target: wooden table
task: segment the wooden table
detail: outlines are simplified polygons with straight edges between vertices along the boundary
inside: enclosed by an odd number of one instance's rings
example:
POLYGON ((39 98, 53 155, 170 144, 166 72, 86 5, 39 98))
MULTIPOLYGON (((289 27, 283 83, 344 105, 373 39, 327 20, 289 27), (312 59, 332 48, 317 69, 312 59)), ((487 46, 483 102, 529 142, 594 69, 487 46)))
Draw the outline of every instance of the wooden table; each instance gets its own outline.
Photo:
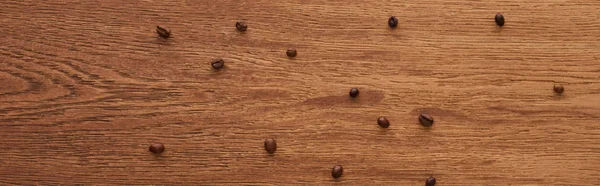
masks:
POLYGON ((270 1, 266 0, 138 1, 56 1, 26 0, 22 1, 4 1, 0 7, 0 137, 0 185, 388 185, 422 185, 429 176, 437 178, 437 186, 510 185, 598 185, 600 177, 600 0, 469 1, 465 0, 350 1, 314 0, 270 1), (420 113, 429 113, 436 121, 431 128, 421 126, 417 119, 420 113), (269 156, 262 143, 268 138, 276 138, 278 150, 269 156), (154 142, 165 143, 166 151, 158 156, 150 153, 147 147, 154 142), (156 25, 171 28, 172 38, 157 37, 156 25), (211 70, 210 60, 224 58, 226 69, 211 70), (338 164, 344 167, 343 177, 332 179, 331 168, 338 164), (494 16, 499 12, 504 14, 507 23, 501 28, 494 23, 494 16), (376 122, 379 116, 387 116, 392 126, 381 129, 376 122), (388 28, 387 21, 392 14, 400 20, 397 29, 388 28), (235 29, 236 20, 247 22, 248 30, 242 33, 235 29), (555 84, 563 84, 566 90, 561 96, 552 92, 555 84), (359 87, 360 95, 353 99, 347 95, 351 87, 359 87), (286 48, 297 48, 298 54, 294 59, 286 56, 286 48))

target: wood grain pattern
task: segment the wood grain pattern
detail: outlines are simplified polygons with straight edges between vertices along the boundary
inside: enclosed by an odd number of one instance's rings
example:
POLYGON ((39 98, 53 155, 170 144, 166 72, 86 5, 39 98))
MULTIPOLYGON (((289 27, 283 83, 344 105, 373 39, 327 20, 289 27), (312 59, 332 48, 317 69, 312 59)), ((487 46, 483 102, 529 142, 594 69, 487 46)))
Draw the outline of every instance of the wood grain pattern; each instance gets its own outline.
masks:
POLYGON ((493 185, 597 185, 600 178, 600 0, 541 0, 519 1, 430 0, 382 1, 301 0, 283 1, 252 0, 144 1, 43 1, 3 1, 0 7, 0 131, 0 185, 395 185, 423 185, 428 176, 436 176, 439 186, 493 185), (437 120, 431 130, 420 126, 417 117, 422 111, 430 114, 437 120), (274 155, 268 155, 262 146, 265 138, 276 138, 279 147, 274 155), (147 151, 151 142, 163 142, 166 152, 157 157, 147 151), (157 24, 172 29, 171 39, 160 39, 154 30, 157 24), (331 179, 331 168, 337 164, 344 165, 344 175, 338 180, 331 179), (209 63, 212 58, 224 58, 226 69, 213 71, 209 63), (499 11, 505 15, 506 25, 502 28, 496 27, 493 17, 499 11), (379 128, 376 121, 379 116, 386 116, 392 124, 387 130, 379 128), (386 21, 393 14, 401 20, 397 29, 389 29, 386 21), (555 96, 551 87, 556 83, 565 85, 565 95, 555 96), (240 20, 248 24, 248 32, 238 33, 233 25, 240 20), (354 100, 347 97, 350 87, 360 87, 360 96, 354 100), (289 60, 284 51, 291 47, 298 49, 298 57, 289 60))

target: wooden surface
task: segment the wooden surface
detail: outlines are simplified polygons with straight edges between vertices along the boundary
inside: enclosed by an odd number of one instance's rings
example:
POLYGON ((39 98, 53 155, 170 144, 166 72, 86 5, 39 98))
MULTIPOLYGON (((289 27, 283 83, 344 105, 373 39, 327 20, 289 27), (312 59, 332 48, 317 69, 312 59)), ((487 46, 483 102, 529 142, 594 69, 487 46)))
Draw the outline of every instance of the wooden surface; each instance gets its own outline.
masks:
POLYGON ((0 148, 0 185, 293 185, 423 185, 427 177, 436 176, 439 186, 500 185, 598 185, 600 178, 600 0, 469 1, 465 0, 352 1, 298 0, 290 1, 242 0, 200 1, 70 1, 4 1, 0 9, 0 148), (431 114, 436 122, 430 130, 419 125, 417 117, 422 112, 431 114), (279 147, 274 155, 268 155, 262 146, 265 138, 276 138, 279 147), (147 147, 154 142, 163 142, 167 150, 160 156, 151 155, 147 147), (172 29, 172 39, 160 39, 154 30, 158 24, 172 29), (216 72, 209 67, 212 58, 224 58, 227 68, 216 72), (336 163, 344 166, 344 174, 338 181, 331 178, 331 169, 336 163), (380 129, 376 123, 378 116, 387 116, 391 123, 390 129, 380 129), (493 17, 501 11, 507 20, 503 29, 496 26, 493 17), (389 29, 386 21, 393 14, 400 20, 398 29, 389 29), (236 32, 234 25, 237 20, 248 22, 248 32, 236 32), (564 96, 555 95, 551 89, 556 82, 565 86, 564 96), (298 48, 298 56, 291 60, 284 55, 288 47, 298 48), (349 99, 348 92, 351 87, 359 87, 361 92, 357 99, 349 99))

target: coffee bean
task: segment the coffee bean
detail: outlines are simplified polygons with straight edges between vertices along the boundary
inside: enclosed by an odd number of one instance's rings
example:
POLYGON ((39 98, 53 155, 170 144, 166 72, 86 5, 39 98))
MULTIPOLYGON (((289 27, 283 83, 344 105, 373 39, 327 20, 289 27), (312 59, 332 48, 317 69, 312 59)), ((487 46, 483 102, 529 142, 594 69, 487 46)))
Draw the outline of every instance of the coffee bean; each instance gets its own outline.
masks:
POLYGON ((164 152, 165 148, 163 144, 161 143, 155 143, 149 146, 149 151, 153 152, 151 153, 159 154, 163 152, 164 152))
POLYGON ((554 85, 553 89, 555 93, 560 94, 562 94, 564 91, 564 87, 561 85, 554 85))
POLYGON ((389 121, 384 117, 379 117, 377 121, 378 125, 383 128, 388 128, 390 125, 389 121))
POLYGON ((343 172, 343 167, 341 165, 337 165, 333 167, 332 172, 332 177, 334 178, 338 178, 342 176, 343 172))
POLYGON ((295 49, 291 49, 291 48, 287 50, 286 53, 288 57, 295 57, 297 55, 297 51, 295 49))
POLYGON ((216 58, 218 59, 213 59, 212 63, 211 61, 211 65, 214 69, 218 69, 216 70, 223 68, 224 66, 224 60, 220 58, 216 58))
POLYGON ((497 13, 495 17, 495 21, 497 24, 497 25, 502 27, 504 25, 505 21, 503 15, 501 13, 497 13))
POLYGON ((356 88, 352 88, 349 93, 349 94, 351 97, 355 97, 359 95, 359 90, 356 88))
POLYGON ((419 120, 422 125, 428 127, 433 125, 434 124, 434 120, 433 119, 430 115, 426 114, 422 114, 419 116, 419 120))
POLYGON ((426 180, 426 184, 424 185, 429 186, 435 186, 436 182, 436 179, 434 177, 430 177, 426 180))
POLYGON ((156 31, 160 37, 166 38, 170 37, 171 34, 169 29, 159 26, 157 26, 156 29, 156 31))
POLYGON ((276 141, 275 140, 271 138, 272 139, 266 139, 264 143, 265 150, 269 153, 271 154, 275 152, 277 147, 276 141))
POLYGON ((397 27, 398 23, 398 19, 394 16, 391 16, 388 21, 388 25, 392 28, 393 28, 397 27))
POLYGON ((243 22, 240 21, 236 22, 236 27, 238 31, 243 32, 247 30, 247 25, 243 22))

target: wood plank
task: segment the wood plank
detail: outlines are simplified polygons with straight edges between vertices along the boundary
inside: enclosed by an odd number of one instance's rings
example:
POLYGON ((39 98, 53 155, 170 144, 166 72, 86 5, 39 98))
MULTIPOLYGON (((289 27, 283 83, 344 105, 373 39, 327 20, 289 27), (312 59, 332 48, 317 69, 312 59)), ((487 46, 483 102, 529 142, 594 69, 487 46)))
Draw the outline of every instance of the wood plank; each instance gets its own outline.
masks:
POLYGON ((597 185, 600 177, 600 0, 469 1, 447 0, 417 1, 336 0, 252 1, 229 0, 213 1, 38 1, 4 1, 0 7, 1 24, 0 51, 0 137, 0 185, 287 185, 422 185, 429 176, 437 177, 438 185, 597 185), (429 113, 436 120, 432 129, 421 126, 417 119, 419 113, 429 113), (273 156, 265 153, 263 140, 274 137, 279 147, 273 156), (164 143, 167 151, 157 156, 151 154, 147 147, 154 142, 164 143), (160 39, 155 32, 157 24, 171 28, 172 38, 160 39), (211 70, 210 60, 223 57, 227 67, 219 71, 211 70), (344 166, 344 175, 338 180, 331 178, 331 168, 337 164, 344 166), (386 116, 392 124, 388 129, 380 129, 376 123, 378 116, 386 116), (502 29, 494 24, 494 15, 499 12, 504 14, 507 22, 502 29), (235 21, 246 21, 249 29, 242 34, 234 29, 235 21), (390 29, 386 21, 392 14, 399 18, 399 28, 390 29), (557 96, 552 90, 554 84, 564 84, 565 93, 557 96), (361 92, 357 99, 350 99, 348 90, 357 86, 361 92), (298 56, 292 59, 285 56, 286 48, 297 48, 298 56))

